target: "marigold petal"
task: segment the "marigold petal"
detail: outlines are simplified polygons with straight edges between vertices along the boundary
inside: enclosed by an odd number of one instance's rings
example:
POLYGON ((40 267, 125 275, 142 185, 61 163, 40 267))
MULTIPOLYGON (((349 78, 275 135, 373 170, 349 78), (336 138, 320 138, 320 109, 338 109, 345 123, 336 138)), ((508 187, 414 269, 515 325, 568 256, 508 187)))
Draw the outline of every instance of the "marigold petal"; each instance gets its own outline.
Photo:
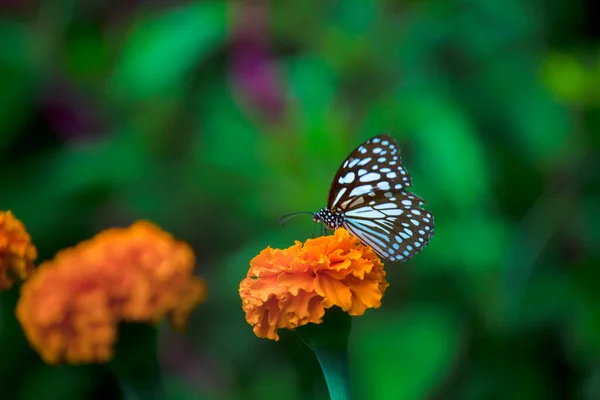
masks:
POLYGON ((383 297, 385 289, 381 287, 377 281, 372 281, 366 284, 357 277, 349 276, 345 281, 352 293, 352 304, 348 311, 349 314, 355 316, 363 314, 367 308, 377 308, 381 306, 381 301, 383 297))
POLYGON ((292 329, 310 323, 320 323, 325 312, 325 308, 322 304, 322 298, 313 292, 307 292, 303 290, 299 290, 297 295, 288 296, 279 302, 279 306, 282 311, 281 317, 277 326, 279 328, 285 328, 292 329))
POLYGON ((37 250, 31 242, 31 238, 25 228, 24 224, 14 216, 12 212, 8 211, 0 211, 0 290, 7 290, 11 288, 15 282, 22 281, 28 278, 34 271, 34 261, 37 257, 37 250))
POLYGON ((282 273, 277 277, 279 286, 282 290, 287 290, 293 295, 297 295, 298 291, 302 290, 309 293, 315 291, 315 275, 309 272, 301 272, 297 273, 282 273))
POLYGON ((333 306, 339 306, 342 310, 347 311, 349 310, 352 304, 352 294, 345 281, 338 280, 326 274, 322 274, 317 278, 317 282, 315 286, 316 290, 323 298, 323 304, 325 308, 329 308, 333 306))
POLYGON ((264 275, 256 279, 250 278, 248 284, 253 293, 254 296, 263 301, 267 301, 271 296, 275 296, 280 299, 285 291, 285 288, 280 286, 278 280, 278 275, 264 276, 264 275))
POLYGON ((267 300, 262 306, 257 308, 261 311, 255 315, 261 318, 255 322, 254 332, 258 337, 279 340, 279 336, 277 330, 280 313, 278 301, 274 296, 267 300))
POLYGON ((248 273, 249 276, 261 276, 262 274, 277 273, 284 269, 288 269, 291 262, 297 255, 301 248, 301 243, 296 241, 296 244, 285 250, 275 249, 268 247, 264 250, 250 262, 251 268, 248 273))
POLYGON ((279 340, 277 330, 282 328, 291 329, 310 323, 320 323, 326 309, 335 306, 339 307, 352 315, 362 315, 367 308, 376 308, 380 306, 384 292, 388 285, 382 263, 372 249, 360 243, 359 239, 351 235, 341 227, 333 235, 307 240, 304 245, 296 241, 294 245, 286 249, 273 249, 268 247, 251 260, 247 276, 240 284, 239 291, 247 322, 253 326, 253 331, 258 337, 279 340))

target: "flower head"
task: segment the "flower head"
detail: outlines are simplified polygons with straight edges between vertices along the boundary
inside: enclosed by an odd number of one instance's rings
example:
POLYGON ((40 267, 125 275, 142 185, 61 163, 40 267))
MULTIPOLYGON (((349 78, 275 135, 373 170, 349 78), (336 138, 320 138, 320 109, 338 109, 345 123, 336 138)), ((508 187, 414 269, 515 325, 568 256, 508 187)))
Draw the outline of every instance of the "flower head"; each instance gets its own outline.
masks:
POLYGON ((320 323, 326 309, 336 306, 352 315, 362 315, 367 308, 378 308, 388 285, 382 263, 372 249, 360 243, 359 239, 351 235, 341 227, 333 235, 307 240, 304 245, 298 241, 292 246, 283 250, 268 247, 252 260, 246 278, 241 282, 239 291, 247 322, 254 327, 254 332, 258 337, 279 340, 278 329, 283 328, 292 329, 310 323, 320 323))
POLYGON ((63 361, 75 364, 108 361, 112 356, 114 342, 117 336, 117 324, 122 321, 157 323, 167 314, 176 327, 183 327, 191 311, 203 300, 205 292, 203 281, 192 276, 195 258, 191 248, 149 222, 140 221, 127 228, 114 228, 103 231, 91 239, 58 253, 53 260, 43 263, 38 270, 21 288, 21 297, 17 306, 17 316, 29 341, 47 363, 59 363, 63 361))
POLYGON ((9 290, 16 281, 25 280, 34 270, 33 262, 37 256, 37 252, 36 248, 32 243, 23 223, 19 220, 9 211, 4 212, 0 211, 0 290, 9 290))

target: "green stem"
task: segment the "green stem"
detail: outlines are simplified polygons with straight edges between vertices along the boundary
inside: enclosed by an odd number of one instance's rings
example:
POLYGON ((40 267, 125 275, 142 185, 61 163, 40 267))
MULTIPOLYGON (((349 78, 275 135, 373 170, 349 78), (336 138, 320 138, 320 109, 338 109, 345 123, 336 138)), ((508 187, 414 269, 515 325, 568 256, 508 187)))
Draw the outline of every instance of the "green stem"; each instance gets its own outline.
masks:
POLYGON ((331 399, 334 400, 352 400, 349 371, 348 348, 348 341, 351 325, 351 317, 337 307, 327 310, 324 320, 321 324, 311 324, 300 327, 296 331, 302 340, 315 354, 323 371, 331 399))
POLYGON ((315 353, 323 371, 329 392, 332 400, 352 400, 350 386, 349 367, 347 351, 333 351, 326 349, 318 349, 312 349, 315 353))
POLYGON ((160 369, 157 357, 157 332, 154 326, 143 324, 131 324, 125 323, 120 326, 118 342, 115 351, 115 357, 108 363, 108 367, 112 371, 118 382, 125 400, 158 400, 164 398, 161 385, 160 369))

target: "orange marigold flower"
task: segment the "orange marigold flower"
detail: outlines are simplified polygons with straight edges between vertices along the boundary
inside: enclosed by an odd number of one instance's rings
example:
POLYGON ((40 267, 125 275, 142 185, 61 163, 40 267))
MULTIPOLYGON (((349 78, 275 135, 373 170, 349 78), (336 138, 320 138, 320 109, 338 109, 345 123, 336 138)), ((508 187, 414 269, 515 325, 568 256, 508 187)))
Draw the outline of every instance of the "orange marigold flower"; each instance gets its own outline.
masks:
POLYGON ((9 290, 15 282, 24 280, 33 272, 34 268, 33 262, 37 256, 37 252, 36 248, 32 243, 23 223, 19 220, 9 211, 4 212, 0 211, 0 290, 9 290))
POLYGON ((111 228, 100 233, 93 238, 58 253, 53 260, 43 263, 38 270, 21 288, 21 297, 17 306, 17 316, 30 343, 47 363, 59 363, 64 361, 74 364, 108 361, 112 356, 118 323, 122 321, 158 323, 166 314, 170 317, 172 324, 180 328, 184 326, 191 311, 205 298, 205 286, 202 280, 193 276, 195 257, 189 245, 174 238, 151 223, 140 220, 128 228, 111 228))
POLYGON ((250 262, 250 268, 246 277, 241 283, 239 290, 247 322, 254 327, 254 332, 258 337, 279 340, 278 329, 282 328, 293 329, 309 323, 320 323, 327 308, 337 306, 351 315, 362 315, 367 308, 378 308, 388 285, 382 263, 371 248, 360 243, 359 239, 340 228, 335 231, 334 235, 307 240, 304 245, 300 242, 284 250, 267 247, 250 262))

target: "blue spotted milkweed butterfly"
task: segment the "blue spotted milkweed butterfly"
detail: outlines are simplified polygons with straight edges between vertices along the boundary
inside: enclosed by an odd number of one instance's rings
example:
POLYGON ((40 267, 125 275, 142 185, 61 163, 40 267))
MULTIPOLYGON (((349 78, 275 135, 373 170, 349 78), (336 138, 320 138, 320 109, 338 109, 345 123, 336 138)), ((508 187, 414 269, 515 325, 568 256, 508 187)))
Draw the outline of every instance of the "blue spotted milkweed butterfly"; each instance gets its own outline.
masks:
MULTIPOLYGON (((434 233, 434 219, 431 212, 420 207, 426 202, 415 194, 407 192, 407 188, 412 186, 412 179, 401 162, 399 146, 391 136, 380 135, 368 140, 354 150, 346 159, 335 175, 329 193, 327 206, 312 214, 313 221, 323 223, 328 231, 343 227, 375 251, 379 257, 391 262, 406 261, 421 251, 428 243, 434 233)), ((294 213, 282 217, 282 223, 291 217, 301 213, 294 213)))

